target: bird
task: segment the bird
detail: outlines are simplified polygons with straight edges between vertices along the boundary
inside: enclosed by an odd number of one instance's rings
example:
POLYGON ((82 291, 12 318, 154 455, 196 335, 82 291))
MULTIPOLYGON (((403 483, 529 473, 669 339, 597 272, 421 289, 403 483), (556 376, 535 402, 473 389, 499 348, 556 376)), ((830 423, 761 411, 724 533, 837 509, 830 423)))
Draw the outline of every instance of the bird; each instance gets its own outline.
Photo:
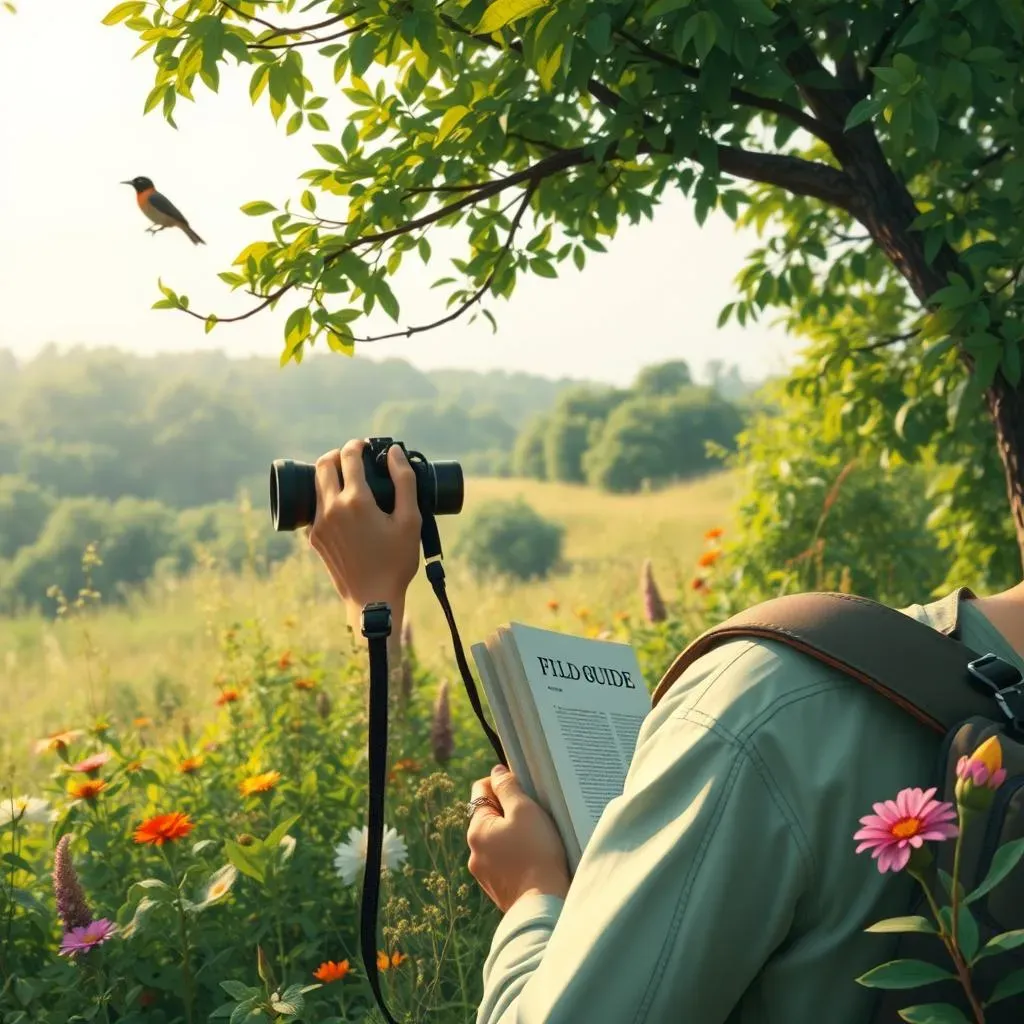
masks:
POLYGON ((145 229, 152 234, 170 227, 179 227, 194 244, 205 244, 204 240, 193 230, 184 216, 165 196, 156 190, 151 179, 142 175, 120 183, 130 185, 135 189, 138 206, 155 226, 145 229))

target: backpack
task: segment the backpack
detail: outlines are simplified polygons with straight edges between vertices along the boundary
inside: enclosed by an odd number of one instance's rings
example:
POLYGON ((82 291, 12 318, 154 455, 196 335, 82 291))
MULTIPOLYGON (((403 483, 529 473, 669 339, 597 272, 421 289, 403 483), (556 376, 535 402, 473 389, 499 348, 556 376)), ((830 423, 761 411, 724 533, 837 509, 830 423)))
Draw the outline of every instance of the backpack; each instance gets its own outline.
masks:
MULTIPOLYGON (((870 687, 941 737, 939 759, 934 780, 938 797, 955 803, 956 763, 991 735, 999 736, 1007 777, 988 810, 967 829, 961 853, 960 883, 970 892, 984 880, 998 846, 1024 836, 1024 683, 1018 670, 990 653, 970 651, 957 637, 957 612, 960 600, 975 598, 970 589, 962 588, 930 607, 938 622, 934 627, 872 600, 839 593, 810 593, 782 596, 749 608, 698 636, 674 661, 652 694, 652 707, 693 662, 722 642, 744 638, 780 641, 870 687)), ((979 926, 981 948, 994 934, 1024 928, 1024 860, 1002 882, 969 907, 979 926)), ((880 990, 869 1024, 891 1024, 900 1020, 899 1008, 945 1002, 961 1008, 966 1022, 976 1020, 957 981, 942 981, 931 985, 895 991, 880 990)), ((989 998, 997 981, 1024 967, 1024 946, 1012 951, 980 960, 972 973, 978 999, 989 998)), ((902 933, 892 959, 921 959, 952 970, 952 962, 936 936, 902 933)), ((1020 1024, 1024 1019, 1024 980, 1014 993, 985 1010, 986 1024, 1020 1024)), ((936 861, 931 870, 934 881, 939 869, 952 875, 954 842, 931 844, 936 861)), ((920 886, 915 884, 914 902, 907 912, 933 920, 920 886)), ((944 889, 932 886, 941 906, 948 903, 944 889)), ((908 785, 927 785, 926 780, 908 780, 908 785)), ((879 794, 881 800, 896 794, 879 794)))

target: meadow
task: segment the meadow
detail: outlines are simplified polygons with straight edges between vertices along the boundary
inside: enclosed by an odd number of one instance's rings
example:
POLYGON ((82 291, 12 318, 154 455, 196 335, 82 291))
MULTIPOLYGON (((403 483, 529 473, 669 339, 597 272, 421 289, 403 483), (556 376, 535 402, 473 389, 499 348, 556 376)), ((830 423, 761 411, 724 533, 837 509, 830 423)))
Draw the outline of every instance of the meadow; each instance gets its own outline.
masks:
MULTIPOLYGON (((122 604, 105 604, 101 594, 67 595, 68 607, 56 620, 37 617, 0 621, 0 691, 3 711, 0 781, 5 797, 32 797, 18 821, 0 821, 0 1019, 6 1024, 68 1024, 79 1021, 128 1024, 194 1024, 209 1020, 335 1024, 376 1019, 358 955, 358 917, 366 791, 365 650, 346 629, 342 610, 316 557, 298 535, 294 559, 231 577, 206 558, 187 580, 160 579, 122 604), (83 954, 66 947, 74 922, 82 929, 83 954)), ((397 1019, 471 1020, 481 985, 480 972, 498 915, 466 870, 465 807, 471 781, 487 773, 493 759, 468 706, 441 611, 425 579, 418 578, 410 595, 403 686, 393 699, 378 965, 386 998, 397 1019)), ((522 494, 534 509, 566 525, 563 570, 547 580, 520 584, 474 579, 455 562, 448 565, 449 591, 466 646, 509 619, 590 635, 633 639, 650 686, 701 619, 702 592, 690 588, 710 530, 726 530, 738 483, 735 475, 718 474, 660 492, 620 497, 564 485, 472 479, 465 505, 522 494), (672 609, 668 622, 646 623, 638 580, 647 558, 672 609)), ((447 551, 458 537, 459 516, 440 523, 447 551)), ((240 511, 257 531, 266 528, 260 504, 240 511)))

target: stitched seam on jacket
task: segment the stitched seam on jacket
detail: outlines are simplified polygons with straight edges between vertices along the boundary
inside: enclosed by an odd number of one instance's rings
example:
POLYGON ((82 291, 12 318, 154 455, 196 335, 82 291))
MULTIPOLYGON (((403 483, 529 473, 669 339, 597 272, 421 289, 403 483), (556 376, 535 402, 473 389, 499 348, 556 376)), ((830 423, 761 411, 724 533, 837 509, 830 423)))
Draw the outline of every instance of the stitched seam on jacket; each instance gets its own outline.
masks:
POLYGON ((680 895, 659 957, 645 993, 637 1009, 633 1024, 647 1024, 649 1010, 667 966, 671 950, 675 944, 677 935, 688 901, 711 841, 716 832, 743 765, 743 758, 735 758, 723 791, 720 795, 713 813, 713 819, 706 830, 696 855, 691 863, 686 882, 680 895))

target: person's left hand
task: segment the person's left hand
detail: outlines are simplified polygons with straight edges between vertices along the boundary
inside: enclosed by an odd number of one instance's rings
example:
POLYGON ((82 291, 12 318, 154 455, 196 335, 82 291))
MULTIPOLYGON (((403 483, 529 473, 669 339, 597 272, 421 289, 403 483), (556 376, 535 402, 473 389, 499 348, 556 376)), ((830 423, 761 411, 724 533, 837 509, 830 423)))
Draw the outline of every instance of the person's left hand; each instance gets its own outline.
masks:
POLYGON ((500 812, 490 805, 484 805, 475 810, 470 819, 467 835, 470 850, 469 871, 503 914, 521 897, 527 895, 552 895, 564 898, 568 891, 570 882, 565 848, 553 820, 538 804, 526 795, 510 771, 498 765, 489 777, 476 781, 472 788, 472 798, 489 797, 502 808, 500 812))

